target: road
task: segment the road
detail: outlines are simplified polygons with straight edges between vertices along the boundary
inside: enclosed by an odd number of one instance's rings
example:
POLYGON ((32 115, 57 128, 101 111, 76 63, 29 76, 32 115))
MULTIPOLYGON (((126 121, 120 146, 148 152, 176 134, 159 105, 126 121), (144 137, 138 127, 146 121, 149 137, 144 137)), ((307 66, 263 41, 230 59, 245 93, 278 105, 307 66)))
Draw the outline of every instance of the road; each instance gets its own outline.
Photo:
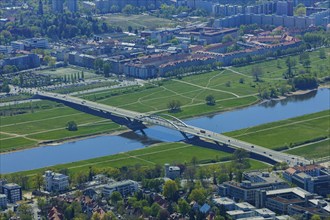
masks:
POLYGON ((165 127, 176 130, 182 133, 187 134, 193 135, 216 143, 220 143, 225 144, 231 146, 235 148, 243 149, 250 152, 269 158, 277 162, 285 162, 292 166, 299 164, 311 164, 311 161, 299 156, 292 155, 281 152, 276 151, 260 146, 249 143, 211 131, 193 126, 188 125, 182 121, 172 116, 168 115, 154 115, 146 114, 119 108, 110 106, 104 104, 98 103, 67 95, 57 94, 43 91, 39 91, 35 89, 28 91, 48 99, 49 98, 57 100, 72 103, 92 109, 103 112, 107 112, 120 117, 127 118, 149 124, 159 125, 165 127))

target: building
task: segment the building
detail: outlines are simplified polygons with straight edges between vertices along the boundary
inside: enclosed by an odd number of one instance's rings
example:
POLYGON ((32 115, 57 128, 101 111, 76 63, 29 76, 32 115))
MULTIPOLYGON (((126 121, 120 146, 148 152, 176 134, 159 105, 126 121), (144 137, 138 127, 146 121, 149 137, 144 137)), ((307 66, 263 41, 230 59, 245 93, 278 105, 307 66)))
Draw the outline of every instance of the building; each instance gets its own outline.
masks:
POLYGON ((217 197, 212 200, 215 205, 219 207, 222 206, 224 206, 226 210, 231 211, 231 210, 235 210, 235 202, 232 200, 226 197, 217 197))
POLYGON ((67 0, 67 6, 70 12, 74 13, 78 11, 78 3, 77 1, 79 0, 67 0))
POLYGON ((52 0, 52 11, 55 13, 63 13, 63 8, 64 0, 52 0))
POLYGON ((0 208, 6 208, 7 206, 7 196, 4 194, 0 194, 0 208))
POLYGON ((173 180, 179 177, 180 177, 181 171, 180 172, 180 167, 176 166, 170 166, 169 164, 165 164, 165 177, 169 178, 173 180))
POLYGON ((309 199, 313 199, 314 197, 312 194, 298 187, 297 187, 292 188, 280 189, 265 191, 267 190, 259 190, 256 195, 256 206, 259 207, 265 207, 277 213, 286 214, 288 213, 288 206, 291 205, 303 205, 307 203, 309 199))
POLYGON ((22 191, 21 186, 18 185, 14 183, 8 183, 3 186, 3 192, 6 196, 9 203, 16 203, 18 201, 22 200, 22 191))
POLYGON ((40 66, 40 59, 38 55, 34 54, 27 54, 29 55, 25 55, 16 57, 8 58, 4 59, 0 67, 3 67, 7 65, 16 66, 19 70, 23 70, 28 69, 35 68, 40 66))
POLYGON ((0 181, 0 194, 4 193, 3 192, 3 186, 8 183, 6 179, 1 178, 0 181))
POLYGON ((116 182, 109 184, 105 186, 104 187, 102 191, 103 196, 108 197, 110 197, 113 192, 116 191, 120 192, 122 196, 125 196, 133 193, 138 191, 138 183, 134 181, 130 180, 126 180, 124 181, 116 182))
POLYGON ((287 188, 288 187, 287 183, 280 178, 267 172, 250 172, 242 174, 245 180, 241 182, 243 183, 239 183, 232 181, 225 182, 219 186, 218 190, 221 196, 226 196, 230 198, 234 198, 236 200, 242 200, 254 204, 256 197, 256 192, 262 189, 267 190, 287 188))
POLYGON ((45 186, 45 190, 51 192, 58 192, 67 190, 69 187, 69 177, 63 174, 57 173, 55 173, 51 171, 46 171, 44 175, 45 186))
POLYGON ((248 211, 238 210, 234 210, 232 211, 228 211, 226 212, 229 217, 230 215, 230 218, 236 220, 236 219, 240 219, 244 218, 251 219, 251 217, 254 217, 254 211, 248 211))
POLYGON ((323 196, 327 196, 330 192, 330 172, 326 168, 319 165, 308 165, 304 166, 299 166, 291 167, 287 169, 283 172, 283 177, 288 181, 302 188, 311 193, 316 193, 323 196))
POLYGON ((330 217, 330 204, 324 200, 316 199, 319 197, 314 194, 312 194, 298 187, 291 188, 274 190, 267 191, 263 190, 257 191, 256 202, 256 207, 265 207, 277 213, 283 214, 294 215, 305 215, 307 220, 313 215, 318 215, 326 219, 330 217))
POLYGON ((47 39, 43 38, 31 38, 29 39, 22 40, 23 44, 24 42, 24 49, 27 50, 35 49, 36 48, 45 49, 49 48, 49 44, 47 39))
POLYGON ((245 13, 246 14, 239 14, 223 18, 215 19, 213 27, 218 28, 227 28, 238 27, 242 25, 254 24, 257 20, 257 24, 262 25, 260 26, 267 25, 281 26, 289 28, 305 29, 311 26, 325 26, 329 23, 330 19, 329 12, 330 14, 330 8, 328 10, 312 14, 313 15, 301 17, 297 16, 280 15, 264 14, 252 14, 254 13, 249 14, 245 13), (288 19, 291 19, 291 22, 284 22, 288 19))

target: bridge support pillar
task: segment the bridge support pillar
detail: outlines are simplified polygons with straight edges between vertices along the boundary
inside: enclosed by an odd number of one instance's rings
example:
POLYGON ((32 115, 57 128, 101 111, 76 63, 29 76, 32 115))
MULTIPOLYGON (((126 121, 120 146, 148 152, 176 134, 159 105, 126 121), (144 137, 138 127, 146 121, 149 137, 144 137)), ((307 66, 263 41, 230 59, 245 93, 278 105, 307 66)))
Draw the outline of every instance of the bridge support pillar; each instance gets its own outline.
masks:
POLYGON ((181 131, 180 132, 184 137, 186 140, 189 140, 188 136, 186 135, 187 134, 181 131))
POLYGON ((140 131, 145 137, 146 135, 146 134, 143 129, 140 129, 140 131))

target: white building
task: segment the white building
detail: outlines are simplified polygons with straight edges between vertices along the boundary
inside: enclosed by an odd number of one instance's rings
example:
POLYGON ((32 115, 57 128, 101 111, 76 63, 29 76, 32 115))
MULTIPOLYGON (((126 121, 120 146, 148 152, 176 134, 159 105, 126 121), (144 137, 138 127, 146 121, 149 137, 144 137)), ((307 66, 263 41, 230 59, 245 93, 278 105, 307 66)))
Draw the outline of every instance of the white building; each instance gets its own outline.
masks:
POLYGON ((69 177, 63 174, 57 173, 55 173, 51 171, 46 171, 44 176, 45 184, 45 190, 50 192, 55 191, 55 192, 59 191, 63 191, 69 188, 69 177))
POLYGON ((103 196, 108 197, 110 197, 113 192, 116 191, 120 192, 123 196, 136 192, 138 189, 138 183, 134 181, 130 180, 124 180, 126 181, 115 182, 104 186, 103 191, 102 189, 103 196))
POLYGON ((7 206, 7 196, 4 194, 0 194, 0 208, 6 208, 7 206))
POLYGON ((176 178, 180 177, 180 167, 176 166, 170 166, 169 164, 165 164, 165 177, 172 179, 176 179, 176 178))

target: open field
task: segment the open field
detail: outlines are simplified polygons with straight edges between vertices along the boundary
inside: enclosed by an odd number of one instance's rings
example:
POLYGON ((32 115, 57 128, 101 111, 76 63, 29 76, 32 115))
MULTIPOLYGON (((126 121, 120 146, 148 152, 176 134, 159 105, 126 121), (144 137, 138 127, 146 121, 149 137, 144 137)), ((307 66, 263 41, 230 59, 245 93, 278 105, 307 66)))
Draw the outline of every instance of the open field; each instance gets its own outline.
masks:
MULTIPOLYGON (((262 61, 255 64, 248 65, 240 67, 233 67, 230 68, 247 76, 252 77, 252 70, 253 66, 260 66, 264 72, 260 79, 266 80, 270 80, 283 78, 283 74, 287 68, 285 62, 288 57, 284 57, 276 60, 262 61)), ((311 63, 311 72, 316 72, 318 77, 322 77, 329 76, 330 72, 330 48, 325 48, 327 55, 327 59, 320 59, 318 50, 311 52, 305 52, 309 54, 311 63)), ((290 56, 290 59, 295 59, 297 62, 296 71, 298 74, 300 70, 304 70, 304 67, 299 62, 299 54, 294 56, 290 56)))
MULTIPOLYGON (((330 121, 330 110, 320 112, 290 119, 244 129, 227 133, 226 135, 245 141, 276 150, 286 148, 292 146, 296 146, 302 144, 311 140, 315 140, 321 138, 329 137, 330 121)), ((309 148, 301 148, 306 150, 306 155, 314 152, 309 152, 309 148)), ((326 145, 320 145, 324 153, 326 149, 326 145)))
MULTIPOLYGON (((157 164, 163 165, 165 163, 169 163, 173 164, 180 163, 185 163, 190 164, 192 158, 196 156, 199 163, 210 163, 230 160, 232 156, 231 154, 215 150, 186 144, 179 142, 174 143, 163 143, 154 145, 150 147, 128 152, 93 159, 58 165, 41 169, 40 169, 16 173, 22 175, 34 175, 39 172, 43 172, 48 169, 56 170, 67 169, 71 175, 81 171, 86 172, 91 167, 101 170, 106 169, 111 167, 118 168, 125 166, 134 166, 137 164, 144 166, 154 166, 157 164)), ((251 169, 263 169, 269 167, 269 165, 253 160, 250 160, 251 165, 251 169)))
POLYGON ((103 20, 104 19, 112 26, 116 27, 118 26, 125 30, 127 30, 129 25, 130 26, 134 29, 139 29, 143 28, 148 29, 153 29, 167 27, 174 27, 179 24, 169 19, 159 18, 145 14, 133 15, 111 14, 101 16, 103 20))
POLYGON ((328 140, 324 140, 317 143, 307 144, 306 146, 300 147, 295 148, 297 149, 292 149, 285 152, 288 153, 298 155, 311 159, 320 158, 324 157, 329 156, 330 152, 330 139, 326 139, 328 140))
POLYGON ((95 74, 92 70, 88 70, 84 68, 74 67, 63 67, 52 70, 50 69, 44 70, 36 71, 37 74, 44 74, 56 77, 64 77, 65 75, 70 77, 71 75, 79 73, 80 75, 83 70, 84 74, 84 78, 87 79, 93 78, 100 77, 99 75, 95 74))
POLYGON ((1 117, 1 147, 0 152, 20 149, 21 148, 35 146, 37 143, 49 140, 59 140, 74 137, 79 137, 92 134, 96 134, 120 129, 120 126, 108 120, 77 111, 68 107, 59 107, 37 112, 13 116, 1 117), (78 131, 69 131, 65 128, 68 121, 75 121, 78 126, 78 131))

